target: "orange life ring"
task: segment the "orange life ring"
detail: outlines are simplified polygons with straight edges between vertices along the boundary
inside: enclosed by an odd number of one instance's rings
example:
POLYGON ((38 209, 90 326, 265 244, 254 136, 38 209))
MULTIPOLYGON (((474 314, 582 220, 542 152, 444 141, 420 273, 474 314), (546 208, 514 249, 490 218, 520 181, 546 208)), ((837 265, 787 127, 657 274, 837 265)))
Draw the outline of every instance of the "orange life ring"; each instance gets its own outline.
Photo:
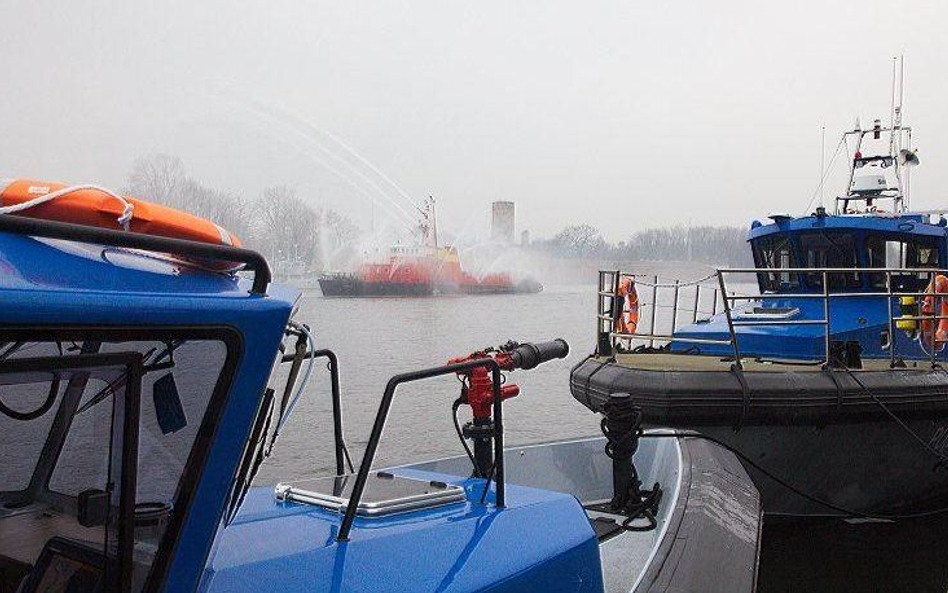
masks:
POLYGON ((921 322, 921 332, 919 338, 927 348, 935 348, 936 352, 942 351, 948 341, 948 295, 948 277, 939 273, 929 284, 925 292, 931 293, 924 297, 920 313, 923 318, 921 322), (936 299, 938 303, 938 316, 943 318, 934 320, 924 317, 934 314, 936 299))
MULTIPOLYGON (((233 234, 210 221, 172 208, 130 197, 118 195, 103 188, 88 185, 76 186, 25 179, 6 181, 0 180, 0 213, 105 228, 123 228, 133 232, 237 247, 241 247, 241 241, 233 234)), ((239 266, 229 262, 206 262, 202 259, 199 264, 216 269, 234 269, 239 266)))
POLYGON ((630 334, 635 332, 637 327, 639 315, 639 302, 637 292, 632 278, 628 277, 623 277, 620 281, 616 297, 622 300, 622 310, 615 321, 614 330, 617 333, 626 333, 630 334))

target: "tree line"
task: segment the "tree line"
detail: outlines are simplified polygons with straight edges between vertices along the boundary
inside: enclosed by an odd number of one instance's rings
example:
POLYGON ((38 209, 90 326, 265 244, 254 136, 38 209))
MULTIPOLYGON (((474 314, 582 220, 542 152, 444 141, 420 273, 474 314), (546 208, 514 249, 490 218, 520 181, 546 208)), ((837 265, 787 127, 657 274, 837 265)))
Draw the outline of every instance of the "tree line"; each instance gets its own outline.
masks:
MULTIPOLYGON (((126 183, 125 193, 181 210, 211 220, 239 236, 244 245, 264 253, 278 269, 289 262, 307 268, 326 269, 352 263, 358 259, 358 246, 362 231, 350 220, 333 210, 300 197, 294 189, 285 185, 269 186, 253 199, 238 193, 207 187, 188 174, 181 159, 173 155, 158 154, 136 159, 126 183)), ((555 258, 642 261, 691 261, 717 265, 750 265, 750 255, 745 239, 746 229, 729 226, 674 226, 636 231, 625 240, 613 243, 604 239, 597 228, 588 224, 574 224, 565 227, 551 238, 533 240, 528 249, 555 258)))
POLYGON ((569 225, 550 238, 533 241, 531 249, 544 252, 554 257, 584 259, 647 261, 681 261, 698 262, 716 265, 742 266, 751 264, 750 250, 746 242, 746 229, 732 226, 688 226, 680 225, 636 231, 625 240, 613 243, 604 239, 597 228, 588 224, 569 225))
POLYGON ((297 262, 306 267, 313 265, 324 267, 330 264, 331 256, 353 249, 359 236, 359 229, 347 218, 328 208, 315 205, 301 198, 293 188, 285 185, 274 185, 263 190, 258 196, 251 198, 238 193, 225 191, 205 186, 188 174, 181 159, 173 155, 157 154, 137 159, 127 179, 124 193, 184 211, 199 217, 208 219, 236 234, 245 246, 262 252, 275 263, 297 262))

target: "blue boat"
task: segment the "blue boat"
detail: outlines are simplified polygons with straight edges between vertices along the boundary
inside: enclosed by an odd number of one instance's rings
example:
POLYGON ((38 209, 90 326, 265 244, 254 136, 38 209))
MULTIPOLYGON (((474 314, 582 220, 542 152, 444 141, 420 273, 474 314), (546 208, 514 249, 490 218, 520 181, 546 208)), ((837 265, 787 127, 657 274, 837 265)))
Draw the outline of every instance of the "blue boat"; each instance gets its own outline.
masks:
POLYGON ((945 511, 948 501, 948 375, 943 367, 948 337, 948 227, 942 213, 910 211, 908 176, 919 160, 911 146, 911 128, 902 125, 898 107, 893 122, 845 132, 839 148, 851 154, 849 182, 830 213, 822 204, 807 216, 772 215, 767 223, 752 222, 747 237, 755 264, 752 268, 719 270, 695 282, 662 282, 657 278, 613 270, 600 273, 596 351, 571 372, 571 390, 575 397, 593 411, 603 412, 611 397, 620 393, 634 401, 646 425, 666 426, 712 440, 737 453, 760 490, 765 514, 780 515, 823 515, 885 519, 945 511))
POLYGON ((276 590, 285 593, 319 591, 753 591, 756 577, 760 523, 759 494, 737 459, 720 445, 662 433, 642 433, 635 417, 612 414, 604 436, 506 449, 503 443, 503 401, 516 387, 501 377, 567 355, 566 342, 512 343, 481 350, 451 363, 394 376, 384 392, 364 457, 355 469, 345 445, 337 357, 315 343, 308 327, 294 320, 300 293, 271 283, 268 263, 257 253, 242 249, 0 214, 0 456, 0 592, 187 591, 218 592, 276 590), (373 462, 392 401, 400 384, 448 374, 464 379, 464 390, 453 408, 471 407, 472 421, 458 426, 459 456, 397 468, 376 468, 373 462), (321 358, 328 358, 336 468, 334 475, 263 487, 251 485, 321 358), (241 274, 208 270, 198 264, 216 261, 243 263, 241 274))

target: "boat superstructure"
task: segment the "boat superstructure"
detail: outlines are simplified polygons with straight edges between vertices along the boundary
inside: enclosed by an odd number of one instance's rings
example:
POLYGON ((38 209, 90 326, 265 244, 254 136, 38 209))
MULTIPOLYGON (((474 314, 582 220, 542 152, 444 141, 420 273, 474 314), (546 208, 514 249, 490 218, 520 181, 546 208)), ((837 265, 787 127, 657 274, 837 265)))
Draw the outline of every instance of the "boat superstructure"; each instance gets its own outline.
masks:
POLYGON ((840 143, 851 155, 848 183, 831 214, 821 205, 809 216, 772 215, 767 223, 752 222, 747 237, 756 265, 742 269, 722 269, 694 282, 671 282, 615 270, 600 273, 596 352, 572 371, 571 386, 574 396, 592 410, 601 412, 613 393, 630 394, 647 423, 693 431, 733 449, 741 457, 762 493, 765 513, 891 517, 940 510, 948 497, 948 475, 940 468, 948 458, 944 440, 948 411, 948 377, 943 368, 948 325, 948 225, 941 213, 908 211, 908 172, 919 160, 910 144, 911 129, 901 125, 901 108, 894 108, 893 124, 885 128, 877 119, 870 129, 847 132, 840 143), (880 152, 868 152, 874 141, 880 152))

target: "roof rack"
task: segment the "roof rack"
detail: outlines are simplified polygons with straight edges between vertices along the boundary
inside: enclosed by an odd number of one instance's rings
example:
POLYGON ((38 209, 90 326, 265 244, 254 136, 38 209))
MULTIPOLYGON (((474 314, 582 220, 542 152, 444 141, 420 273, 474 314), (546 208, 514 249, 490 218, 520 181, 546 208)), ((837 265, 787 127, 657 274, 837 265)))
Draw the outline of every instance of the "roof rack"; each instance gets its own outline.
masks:
POLYGON ((254 274, 253 281, 250 293, 265 295, 272 278, 271 270, 265 258, 256 251, 240 248, 181 239, 108 229, 55 221, 36 219, 7 214, 0 216, 0 232, 110 246, 138 249, 166 254, 187 256, 212 260, 244 263, 254 274))

